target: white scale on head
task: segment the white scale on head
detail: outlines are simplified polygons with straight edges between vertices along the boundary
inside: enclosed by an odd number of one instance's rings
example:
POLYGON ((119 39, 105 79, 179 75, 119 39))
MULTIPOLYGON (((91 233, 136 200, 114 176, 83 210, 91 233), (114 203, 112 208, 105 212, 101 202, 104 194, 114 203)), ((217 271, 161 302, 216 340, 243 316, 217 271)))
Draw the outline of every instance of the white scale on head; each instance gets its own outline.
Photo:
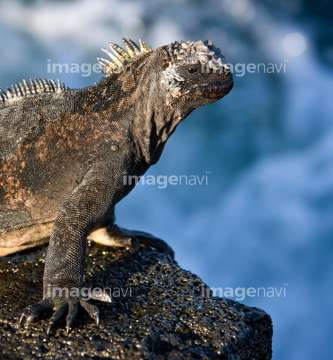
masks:
POLYGON ((230 71, 228 65, 223 63, 224 58, 221 53, 220 49, 214 46, 211 41, 204 41, 206 42, 201 41, 193 42, 190 41, 186 42, 175 43, 173 53, 176 59, 175 61, 171 62, 169 66, 162 72, 161 82, 166 86, 167 90, 172 91, 177 91, 180 87, 180 82, 185 81, 185 78, 180 75, 177 71, 179 64, 176 60, 189 65, 201 63, 201 72, 210 73, 221 73, 230 71))

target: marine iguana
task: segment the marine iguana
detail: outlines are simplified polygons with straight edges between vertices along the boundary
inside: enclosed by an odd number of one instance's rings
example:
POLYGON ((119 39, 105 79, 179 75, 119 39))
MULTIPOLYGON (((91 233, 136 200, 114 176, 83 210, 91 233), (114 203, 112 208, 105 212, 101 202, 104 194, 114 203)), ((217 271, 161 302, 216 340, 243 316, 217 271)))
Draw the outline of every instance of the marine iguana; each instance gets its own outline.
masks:
MULTIPOLYGON (((50 235, 43 282, 43 300, 24 309, 19 323, 36 321, 45 311, 54 310, 46 334, 66 314, 66 329, 68 333, 80 304, 98 324, 99 320, 99 309, 74 291, 82 288, 87 238, 108 245, 128 246, 135 250, 140 244, 154 247, 173 256, 173 251, 164 241, 146 233, 122 229, 115 225, 114 206, 131 191, 135 184, 124 181, 124 176, 141 176, 159 159, 166 142, 178 124, 196 108, 219 100, 230 91, 233 85, 232 76, 219 49, 209 41, 186 42, 182 41, 160 47, 153 51, 140 40, 140 48, 130 38, 123 39, 126 50, 110 42, 111 51, 102 49, 113 60, 99 59, 104 76, 97 84, 81 89, 69 89, 58 81, 39 79, 30 80, 0 91, 0 257, 47 242, 50 235), (65 296, 54 289, 69 290, 65 296)), ((98 300, 110 301, 108 297, 104 294, 93 297, 98 300)))

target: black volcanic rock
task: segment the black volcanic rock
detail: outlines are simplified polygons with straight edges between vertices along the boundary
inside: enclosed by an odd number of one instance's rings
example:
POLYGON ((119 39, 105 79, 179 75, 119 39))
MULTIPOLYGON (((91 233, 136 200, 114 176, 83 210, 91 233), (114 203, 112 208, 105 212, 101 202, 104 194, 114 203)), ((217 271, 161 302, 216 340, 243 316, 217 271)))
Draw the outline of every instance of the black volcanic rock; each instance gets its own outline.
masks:
POLYGON ((0 350, 0 359, 34 359, 40 357, 44 359, 234 359, 272 359, 272 325, 270 317, 262 310, 246 306, 231 300, 214 297, 202 296, 202 287, 207 288, 200 278, 188 271, 183 270, 170 257, 148 248, 142 249, 136 254, 131 254, 127 251, 92 244, 88 248, 85 283, 87 287, 109 288, 114 300, 111 304, 96 302, 100 310, 101 324, 97 327, 83 309, 74 323, 74 327, 67 336, 62 321, 48 337, 46 331, 49 317, 45 317, 36 323, 18 328, 17 323, 23 309, 30 304, 39 301, 42 297, 42 282, 46 248, 42 247, 0 258, 0 350))

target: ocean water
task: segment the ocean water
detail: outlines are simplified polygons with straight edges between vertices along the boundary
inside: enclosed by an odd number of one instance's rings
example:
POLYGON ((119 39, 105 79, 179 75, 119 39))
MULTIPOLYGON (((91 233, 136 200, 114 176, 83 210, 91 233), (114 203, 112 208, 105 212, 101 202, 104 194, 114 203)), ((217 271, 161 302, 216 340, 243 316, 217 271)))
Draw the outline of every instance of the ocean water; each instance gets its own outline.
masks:
POLYGON ((98 81, 102 75, 88 72, 84 66, 79 73, 48 73, 49 63, 94 64, 109 41, 121 43, 121 36, 141 38, 154 48, 175 40, 211 39, 234 66, 235 86, 229 95, 217 103, 197 109, 180 125, 168 142, 159 163, 151 168, 147 175, 196 177, 197 185, 174 185, 162 183, 154 185, 138 184, 131 194, 116 207, 117 223, 121 226, 150 232, 168 241, 176 251, 176 259, 181 266, 197 274, 220 295, 228 296, 248 305, 262 308, 272 317, 274 329, 273 345, 274 359, 331 359, 333 355, 332 339, 333 219, 333 156, 332 47, 323 34, 328 33, 330 22, 320 0, 314 5, 300 1, 281 1, 277 6, 268 1, 233 0, 217 1, 87 1, 0 1, 0 89, 26 78, 33 77, 61 78, 66 85, 74 88, 86 86, 98 81), (255 72, 244 71, 249 63, 254 64, 255 72))

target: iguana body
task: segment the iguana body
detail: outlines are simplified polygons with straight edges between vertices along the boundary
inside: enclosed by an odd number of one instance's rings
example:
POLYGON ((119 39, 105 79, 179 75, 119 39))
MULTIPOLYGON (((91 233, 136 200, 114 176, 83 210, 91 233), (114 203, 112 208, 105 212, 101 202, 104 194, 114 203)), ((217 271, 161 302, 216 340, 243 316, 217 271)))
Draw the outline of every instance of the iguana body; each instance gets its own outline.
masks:
POLYGON ((21 318, 31 322, 47 309, 55 309, 48 330, 67 312, 66 325, 68 330, 77 312, 79 302, 98 323, 98 309, 78 296, 58 297, 52 294, 52 288, 81 289, 83 282, 84 262, 87 238, 109 245, 119 244, 135 247, 140 243, 153 246, 173 254, 172 249, 164 242, 148 234, 123 230, 114 225, 114 205, 131 191, 135 184, 128 185, 123 176, 142 176, 150 166, 158 161, 166 141, 179 123, 195 108, 218 100, 229 92, 233 83, 231 75, 223 64, 221 52, 210 42, 176 42, 151 51, 140 40, 141 50, 130 40, 123 39, 127 52, 111 43, 112 54, 106 51, 114 61, 100 59, 105 76, 99 83, 83 89, 73 90, 67 89, 58 82, 36 80, 17 85, 6 92, 0 91, 0 257, 45 242, 50 235, 50 242, 46 260, 43 299, 40 303, 27 308, 21 318))

